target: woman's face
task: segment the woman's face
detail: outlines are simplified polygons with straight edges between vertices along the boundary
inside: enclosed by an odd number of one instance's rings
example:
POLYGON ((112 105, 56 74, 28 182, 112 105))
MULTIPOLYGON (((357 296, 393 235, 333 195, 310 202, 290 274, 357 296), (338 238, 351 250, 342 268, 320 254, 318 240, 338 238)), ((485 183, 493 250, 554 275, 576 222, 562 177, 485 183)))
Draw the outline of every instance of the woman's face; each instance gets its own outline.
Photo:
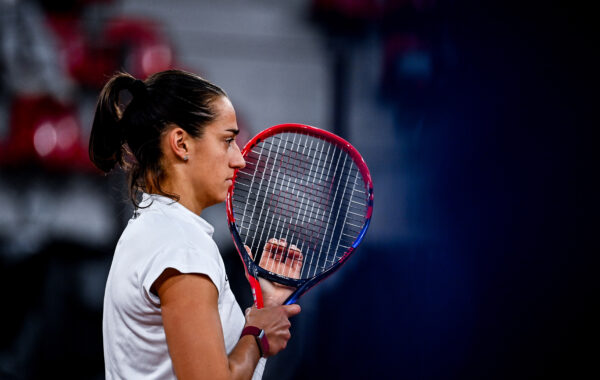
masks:
POLYGON ((244 167, 245 163, 235 139, 239 131, 236 119, 235 111, 228 97, 221 96, 212 103, 216 114, 215 120, 206 126, 202 137, 192 140, 188 164, 191 171, 189 178, 193 183, 196 200, 204 208, 225 201, 228 190, 231 185, 235 169, 244 167))

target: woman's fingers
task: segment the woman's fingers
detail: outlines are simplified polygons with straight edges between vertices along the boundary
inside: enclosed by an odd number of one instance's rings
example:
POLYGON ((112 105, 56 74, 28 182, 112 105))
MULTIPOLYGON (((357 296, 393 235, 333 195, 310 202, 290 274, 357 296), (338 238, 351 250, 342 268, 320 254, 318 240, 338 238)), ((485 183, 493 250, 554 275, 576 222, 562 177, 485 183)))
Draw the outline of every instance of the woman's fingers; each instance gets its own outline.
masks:
POLYGON ((296 315, 301 311, 300 306, 296 304, 277 306, 260 309, 251 308, 251 310, 246 312, 246 325, 257 326, 265 331, 269 344, 269 352, 265 353, 266 356, 274 355, 285 348, 291 336, 289 330, 291 325, 289 318, 296 315))
POLYGON ((289 248, 287 252, 286 267, 286 273, 284 273, 287 277, 294 278, 300 278, 300 271, 302 267, 303 260, 303 256, 300 250, 296 245, 292 244, 289 248))
POLYGON ((293 304, 289 305, 283 305, 283 307, 286 312, 288 318, 291 317, 292 317, 300 313, 301 312, 301 308, 300 305, 296 304, 293 304))
POLYGON ((303 260, 303 256, 299 248, 294 244, 289 245, 289 249, 286 239, 271 238, 266 242, 259 265, 263 268, 276 273, 292 278, 299 278, 303 260))
POLYGON ((268 252, 268 256, 271 258, 278 258, 284 253, 287 246, 287 243, 285 239, 279 239, 273 238, 268 240, 268 241, 265 245, 264 252, 268 252))

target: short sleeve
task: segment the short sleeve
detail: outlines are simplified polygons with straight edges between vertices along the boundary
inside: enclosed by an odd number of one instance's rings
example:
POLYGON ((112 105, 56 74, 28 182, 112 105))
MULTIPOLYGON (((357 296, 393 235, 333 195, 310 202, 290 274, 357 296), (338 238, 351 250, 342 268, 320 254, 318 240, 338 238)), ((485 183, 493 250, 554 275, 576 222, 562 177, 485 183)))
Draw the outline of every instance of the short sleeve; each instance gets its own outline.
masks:
POLYGON ((160 308, 160 301, 159 297, 150 291, 153 284, 163 272, 166 268, 172 268, 182 273, 188 274, 193 273, 207 275, 215 285, 220 295, 223 289, 225 278, 225 270, 219 255, 218 251, 214 251, 208 247, 205 249, 184 246, 171 249, 165 249, 158 252, 150 258, 145 266, 140 273, 140 278, 145 298, 155 306, 160 308))

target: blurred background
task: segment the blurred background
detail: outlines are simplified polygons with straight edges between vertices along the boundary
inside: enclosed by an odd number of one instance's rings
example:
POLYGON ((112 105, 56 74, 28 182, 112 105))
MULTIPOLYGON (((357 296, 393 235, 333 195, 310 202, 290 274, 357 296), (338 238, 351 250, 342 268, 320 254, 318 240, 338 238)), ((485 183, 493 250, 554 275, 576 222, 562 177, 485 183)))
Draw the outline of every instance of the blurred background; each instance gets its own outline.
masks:
MULTIPOLYGON (((375 206, 371 227, 356 255, 339 272, 301 299, 303 313, 294 319, 289 349, 269 361, 264 379, 522 379, 576 376, 586 356, 571 364, 585 309, 583 295, 572 287, 573 282, 591 286, 590 278, 579 275, 581 246, 576 237, 579 214, 575 170, 575 132, 585 121, 576 109, 585 63, 580 54, 592 48, 588 32, 571 11, 546 3, 473 2, 458 0, 228 0, 220 2, 193 0, 0 0, 0 287, 2 294, 0 341, 0 379, 104 379, 101 328, 103 290, 115 244, 131 213, 123 173, 99 174, 87 159, 87 143, 97 95, 104 82, 115 70, 125 70, 140 78, 173 67, 195 72, 226 89, 236 109, 243 140, 272 125, 289 122, 309 124, 341 134, 363 154, 374 179, 375 206)), ((251 296, 225 222, 223 205, 206 210, 203 216, 213 224, 233 288, 242 307, 251 305, 251 296)))

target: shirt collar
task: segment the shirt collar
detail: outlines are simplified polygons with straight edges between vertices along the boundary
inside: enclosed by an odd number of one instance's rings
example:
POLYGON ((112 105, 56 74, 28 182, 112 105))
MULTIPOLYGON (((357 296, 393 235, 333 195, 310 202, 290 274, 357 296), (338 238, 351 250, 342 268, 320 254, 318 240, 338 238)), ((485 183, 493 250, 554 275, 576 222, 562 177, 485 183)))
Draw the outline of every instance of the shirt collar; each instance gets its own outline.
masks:
POLYGON ((174 211, 176 212, 178 216, 189 221, 197 224, 207 233, 212 237, 214 232, 214 227, 199 215, 193 212, 178 202, 168 197, 157 194, 151 194, 143 193, 141 203, 140 201, 140 206, 136 212, 141 215, 145 210, 149 210, 155 208, 159 208, 168 213, 174 211))

